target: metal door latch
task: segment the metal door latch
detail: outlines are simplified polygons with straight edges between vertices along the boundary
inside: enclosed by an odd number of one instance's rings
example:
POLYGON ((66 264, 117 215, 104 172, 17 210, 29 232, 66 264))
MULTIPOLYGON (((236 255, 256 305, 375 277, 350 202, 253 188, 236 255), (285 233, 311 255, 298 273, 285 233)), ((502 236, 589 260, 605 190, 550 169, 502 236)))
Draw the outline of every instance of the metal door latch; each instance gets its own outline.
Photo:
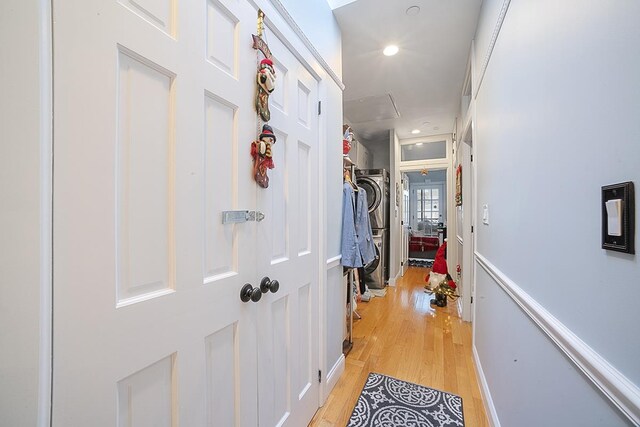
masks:
POLYGON ((222 211, 222 223, 224 224, 241 223, 249 221, 262 221, 265 217, 264 213, 258 211, 240 210, 235 211, 222 211))

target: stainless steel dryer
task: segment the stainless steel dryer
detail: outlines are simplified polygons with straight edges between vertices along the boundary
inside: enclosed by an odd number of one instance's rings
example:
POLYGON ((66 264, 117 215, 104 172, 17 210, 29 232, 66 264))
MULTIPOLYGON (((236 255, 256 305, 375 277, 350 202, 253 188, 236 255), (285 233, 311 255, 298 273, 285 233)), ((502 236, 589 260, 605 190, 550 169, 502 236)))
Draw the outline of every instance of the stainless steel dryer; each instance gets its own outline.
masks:
POLYGON ((387 171, 383 169, 371 169, 367 170, 356 170, 356 184, 366 190, 367 196, 371 227, 373 229, 387 229, 389 226, 389 219, 390 181, 389 175, 387 171))
POLYGON ((387 262, 387 247, 388 231, 383 229, 372 229, 374 245, 376 249, 376 258, 364 267, 365 277, 365 282, 370 289, 383 289, 385 285, 387 262))

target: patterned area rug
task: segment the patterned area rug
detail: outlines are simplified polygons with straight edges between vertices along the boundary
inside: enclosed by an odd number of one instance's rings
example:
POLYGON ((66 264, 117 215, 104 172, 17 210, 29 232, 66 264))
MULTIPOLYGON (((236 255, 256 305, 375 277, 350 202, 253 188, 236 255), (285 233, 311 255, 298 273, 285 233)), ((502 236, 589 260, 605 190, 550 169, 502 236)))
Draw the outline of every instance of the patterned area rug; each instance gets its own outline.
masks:
POLYGON ((434 261, 432 260, 423 259, 409 258, 408 262, 409 266, 425 267, 430 268, 433 266, 434 261))
POLYGON ((464 426, 461 397, 451 394, 400 380, 377 373, 370 373, 352 414, 347 427, 398 427, 403 426, 426 427, 464 426))

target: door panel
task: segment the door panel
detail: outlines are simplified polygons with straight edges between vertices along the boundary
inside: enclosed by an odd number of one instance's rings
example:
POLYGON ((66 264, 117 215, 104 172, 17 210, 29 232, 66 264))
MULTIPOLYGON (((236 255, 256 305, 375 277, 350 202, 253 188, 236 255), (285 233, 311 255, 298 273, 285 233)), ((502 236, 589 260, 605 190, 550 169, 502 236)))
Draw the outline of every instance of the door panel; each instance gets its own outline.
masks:
POLYGON ((247 171, 251 170, 248 143, 256 136, 253 104, 255 53, 248 43, 257 13, 246 1, 207 2, 135 1, 114 2, 54 0, 55 127, 54 218, 54 310, 53 425, 129 426, 224 425, 257 426, 256 303, 241 303, 238 292, 244 283, 256 283, 256 223, 221 224, 222 210, 253 209, 256 205, 256 187, 247 171))
POLYGON ((280 285, 278 293, 265 293, 259 307, 259 327, 258 342, 259 352, 260 424, 266 426, 298 426, 307 424, 318 407, 319 388, 317 378, 318 362, 318 267, 319 263, 318 240, 318 117, 316 113, 318 98, 318 83, 281 41, 272 37, 269 44, 279 69, 287 71, 278 76, 279 107, 271 109, 271 124, 277 137, 274 152, 275 169, 270 172, 270 189, 258 193, 258 209, 266 213, 265 220, 258 224, 258 271, 272 279, 278 280, 280 285))

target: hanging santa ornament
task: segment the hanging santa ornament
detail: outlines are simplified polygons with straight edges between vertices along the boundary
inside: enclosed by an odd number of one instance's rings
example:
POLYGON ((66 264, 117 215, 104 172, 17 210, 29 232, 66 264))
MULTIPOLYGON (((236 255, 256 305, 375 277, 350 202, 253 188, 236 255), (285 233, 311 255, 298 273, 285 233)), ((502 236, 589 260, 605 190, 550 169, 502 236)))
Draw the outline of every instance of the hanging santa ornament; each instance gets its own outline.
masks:
POLYGON ((257 75, 257 81, 258 85, 256 99, 256 109, 263 121, 270 121, 270 112, 268 102, 269 96, 275 88, 275 84, 276 76, 272 60, 266 58, 261 60, 257 75))
POLYGON ((252 35, 253 41, 253 48, 256 50, 258 66, 257 75, 256 109, 262 120, 266 122, 270 120, 270 112, 268 102, 269 96, 275 88, 276 74, 273 66, 272 55, 267 44, 262 38, 264 26, 264 13, 259 9, 257 28, 258 35, 252 35), (260 60, 258 51, 264 55, 264 59, 260 60))
POLYGON ((260 9, 258 12, 257 31, 258 35, 253 35, 253 48, 256 49, 257 75, 256 81, 257 85, 256 100, 255 104, 258 117, 257 122, 257 132, 259 132, 258 140, 252 142, 251 147, 251 155, 253 159, 253 176, 258 185, 263 188, 268 188, 269 182, 267 171, 274 168, 274 164, 272 156, 272 146, 276 141, 276 137, 271 127, 267 124, 262 125, 262 130, 260 127, 262 121, 266 122, 270 120, 270 113, 268 103, 269 96, 275 88, 276 75, 272 59, 272 55, 267 44, 262 38, 264 23, 264 14, 260 9), (260 60, 260 51, 264 57, 260 60))
POLYGON ((253 174, 256 181, 260 187, 267 188, 269 184, 269 178, 267 174, 267 169, 272 169, 275 167, 272 156, 272 146, 277 140, 272 128, 268 125, 264 124, 258 140, 253 142, 251 146, 251 154, 253 158, 253 174))

